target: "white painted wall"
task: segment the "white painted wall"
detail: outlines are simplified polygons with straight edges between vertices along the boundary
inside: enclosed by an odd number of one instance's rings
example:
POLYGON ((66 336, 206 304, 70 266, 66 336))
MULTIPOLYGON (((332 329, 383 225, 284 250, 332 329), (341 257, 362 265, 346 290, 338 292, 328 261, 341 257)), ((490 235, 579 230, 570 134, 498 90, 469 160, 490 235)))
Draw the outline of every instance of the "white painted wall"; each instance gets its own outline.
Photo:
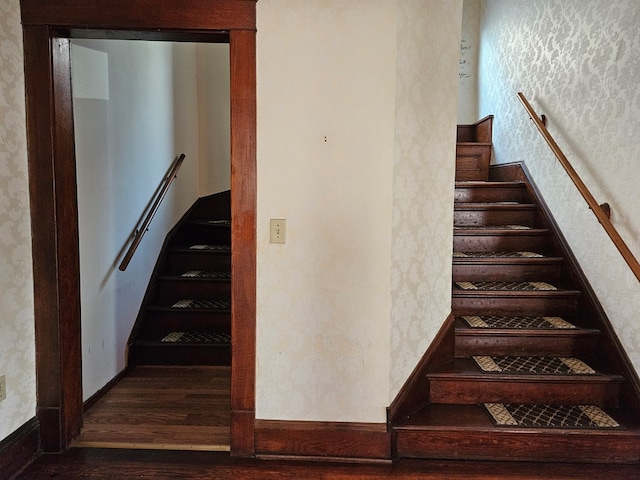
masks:
POLYGON ((478 111, 478 66, 481 8, 482 0, 463 0, 462 31, 460 45, 458 97, 458 124, 472 124, 479 120, 478 111))
POLYGON ((450 311, 452 212, 458 58, 462 3, 458 2, 361 0, 349 2, 262 0, 258 4, 258 253, 257 418, 275 419, 385 422, 385 409, 450 311), (269 245, 268 218, 287 218, 287 245, 269 245))
POLYGON ((516 94, 520 90, 529 98, 537 112, 547 116, 549 130, 598 202, 608 202, 612 208, 611 221, 636 257, 640 259, 640 217, 638 153, 640 149, 640 137, 636 134, 640 128, 640 28, 640 3, 636 0, 613 0, 606 2, 594 0, 485 0, 481 25, 480 94, 480 115, 495 114, 493 142, 496 163, 524 160, 596 293, 636 369, 640 371, 640 324, 638 320, 640 286, 586 204, 555 159, 521 106, 516 94))
MULTIPOLYGON (((94 68, 94 77, 106 76, 108 80, 108 99, 90 98, 77 83, 74 101, 79 209, 83 367, 83 392, 86 400, 125 367, 126 345, 160 249, 166 234, 198 197, 229 188, 229 124, 228 45, 201 45, 183 43, 89 40, 76 40, 72 54, 74 77, 81 78, 88 67, 94 68), (127 270, 123 273, 117 269, 134 228, 142 218, 171 163, 182 152, 187 157, 127 270), (108 61, 90 63, 91 56, 108 61), (226 83, 217 78, 226 74, 226 83)), ((89 86, 99 83, 90 78, 89 86)))

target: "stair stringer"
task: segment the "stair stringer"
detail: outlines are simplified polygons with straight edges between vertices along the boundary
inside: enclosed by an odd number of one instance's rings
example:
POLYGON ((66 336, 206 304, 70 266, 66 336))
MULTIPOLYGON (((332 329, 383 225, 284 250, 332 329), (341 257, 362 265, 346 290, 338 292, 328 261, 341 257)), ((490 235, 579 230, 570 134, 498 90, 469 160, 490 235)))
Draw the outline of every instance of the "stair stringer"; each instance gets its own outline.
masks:
POLYGON ((166 235, 152 273, 133 327, 127 342, 126 353, 126 364, 128 369, 134 368, 136 362, 131 353, 132 347, 142 330, 144 324, 146 308, 150 305, 155 293, 158 282, 158 278, 161 272, 166 259, 169 245, 175 236, 188 221, 193 217, 199 217, 199 212, 208 207, 205 206, 213 204, 218 207, 220 211, 224 210, 229 212, 230 218, 230 191, 224 191, 222 192, 198 198, 194 203, 184 214, 166 235))

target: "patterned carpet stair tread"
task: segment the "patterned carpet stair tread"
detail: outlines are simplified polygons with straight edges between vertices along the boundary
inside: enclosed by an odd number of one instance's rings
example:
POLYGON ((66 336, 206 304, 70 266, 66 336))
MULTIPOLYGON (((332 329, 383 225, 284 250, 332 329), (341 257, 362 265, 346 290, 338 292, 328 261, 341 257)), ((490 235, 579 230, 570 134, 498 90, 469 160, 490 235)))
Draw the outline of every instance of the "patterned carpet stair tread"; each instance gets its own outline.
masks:
POLYGON ((500 251, 496 252, 454 252, 453 255, 454 258, 544 258, 544 255, 535 252, 523 251, 500 251))
POLYGON ((502 373, 534 374, 555 375, 593 375, 597 372, 580 360, 574 357, 528 356, 472 356, 473 360, 483 372, 502 373))
POLYGON ((621 429, 621 425, 600 408, 594 405, 555 405, 533 404, 517 404, 485 403, 484 406, 491 418, 497 426, 512 427, 556 428, 573 429, 621 429))
POLYGON ((210 332, 172 332, 163 337, 161 341, 165 343, 202 343, 211 344, 230 345, 231 341, 231 335, 226 333, 210 332))
POLYGON ((193 271, 188 271, 182 274, 181 273, 181 277, 188 278, 196 278, 219 279, 231 279, 231 273, 227 271, 193 271))
POLYGON ((189 250, 205 251, 226 252, 230 252, 231 249, 229 245, 217 245, 199 244, 189 246, 189 250))
POLYGON ((187 299, 183 300, 180 300, 174 303, 170 308, 183 309, 199 309, 222 310, 229 310, 231 307, 231 302, 227 300, 196 300, 187 299))
POLYGON ((559 317, 537 316, 516 316, 512 317, 496 316, 462 316, 463 321, 472 328, 518 329, 576 329, 576 326, 559 317))
POLYGON ((532 228, 524 225, 510 224, 507 225, 481 225, 477 226, 473 225, 454 225, 454 229, 470 229, 503 230, 528 230, 532 228))
POLYGON ((556 287, 546 282, 517 281, 501 282, 476 282, 460 281, 454 283, 458 288, 464 290, 480 290, 503 291, 548 291, 557 290, 556 287))

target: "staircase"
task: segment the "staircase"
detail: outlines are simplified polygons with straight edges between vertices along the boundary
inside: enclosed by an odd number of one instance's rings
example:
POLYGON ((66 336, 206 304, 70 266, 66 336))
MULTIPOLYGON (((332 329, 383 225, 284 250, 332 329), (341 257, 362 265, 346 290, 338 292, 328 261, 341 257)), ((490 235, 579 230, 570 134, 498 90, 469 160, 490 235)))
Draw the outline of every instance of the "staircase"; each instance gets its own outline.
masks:
POLYGON ((231 246, 230 223, 230 195, 228 191, 199 199, 167 236, 151 279, 138 317, 129 340, 129 366, 142 365, 231 365, 231 246))
POLYGON ((421 405, 391 420, 397 457, 425 458, 620 463, 640 463, 640 424, 637 380, 607 320, 579 271, 522 167, 513 165, 503 169, 493 168, 494 180, 457 181, 455 188, 452 307, 453 315, 440 345, 422 371, 425 378, 410 405, 421 405))

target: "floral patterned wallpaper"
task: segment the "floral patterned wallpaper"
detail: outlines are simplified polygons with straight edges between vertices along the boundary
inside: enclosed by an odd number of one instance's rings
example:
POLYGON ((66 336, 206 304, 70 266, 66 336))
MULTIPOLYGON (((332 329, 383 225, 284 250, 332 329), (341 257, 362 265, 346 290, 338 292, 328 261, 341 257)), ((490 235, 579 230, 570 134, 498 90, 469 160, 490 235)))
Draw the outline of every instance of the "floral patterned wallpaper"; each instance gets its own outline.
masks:
POLYGON ((22 35, 18 0, 0 1, 0 211, 0 375, 6 378, 7 398, 0 403, 0 441, 35 415, 35 364, 32 268, 25 117, 22 35))
POLYGON ((519 90, 525 94, 538 113, 547 115, 548 127, 567 157, 599 203, 608 202, 612 209, 611 221, 636 257, 640 259, 640 203, 638 194, 640 138, 637 133, 640 128, 640 3, 636 0, 484 0, 482 13, 479 75, 480 115, 494 114, 494 160, 498 163, 524 160, 573 250, 637 371, 640 367, 640 323, 637 318, 640 301, 640 285, 529 119, 516 96, 519 90))
POLYGON ((404 0, 398 2, 398 46, 394 167, 393 232, 391 287, 392 291, 391 356, 391 402, 424 353, 451 310, 451 288, 453 213, 453 191, 455 168, 455 149, 458 63, 461 29, 462 1, 404 0))

